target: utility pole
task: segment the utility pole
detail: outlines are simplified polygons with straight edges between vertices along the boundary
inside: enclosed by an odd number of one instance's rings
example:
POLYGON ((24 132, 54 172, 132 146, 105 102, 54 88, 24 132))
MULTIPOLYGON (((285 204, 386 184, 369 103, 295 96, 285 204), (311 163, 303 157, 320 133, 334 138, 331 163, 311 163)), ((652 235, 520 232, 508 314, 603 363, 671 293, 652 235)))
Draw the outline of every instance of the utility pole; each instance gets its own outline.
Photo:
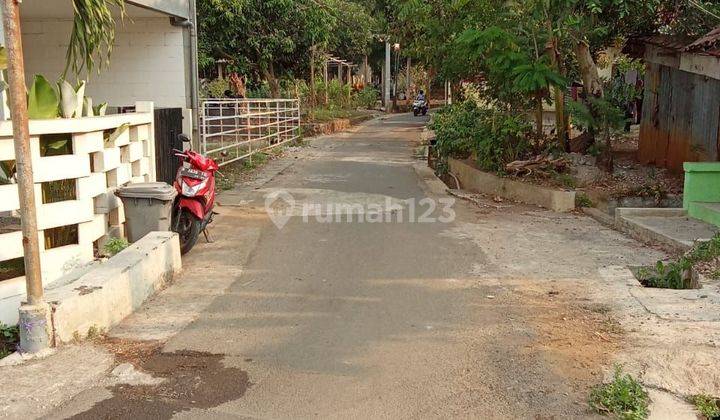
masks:
POLYGON ((383 103, 387 112, 390 107, 390 92, 391 84, 390 86, 391 74, 391 48, 390 44, 386 39, 385 46, 385 52, 384 75, 384 79, 383 83, 384 91, 383 98, 383 103))
POLYGON ((347 71, 347 83, 349 87, 348 92, 348 100, 351 99, 352 93, 352 66, 348 64, 347 71))
POLYGON ((19 310, 20 340, 21 352, 35 353, 48 347, 50 342, 47 305, 43 300, 43 289, 41 273, 39 240, 35 200, 26 93, 25 75, 19 11, 19 0, 2 0, 2 8, 4 31, 8 60, 8 74, 9 104, 12 121, 22 231, 27 298, 19 310))
POLYGON ((310 74, 310 87, 311 91, 310 100, 312 107, 316 106, 317 102, 315 84, 315 63, 316 49, 316 45, 311 46, 310 74))
POLYGON ((411 101, 411 58, 409 57, 407 58, 406 71, 406 99, 408 103, 409 105, 411 101))
POLYGON ((324 79, 324 105, 328 105, 329 100, 328 91, 328 63, 327 56, 325 56, 324 59, 324 71, 323 75, 324 79))

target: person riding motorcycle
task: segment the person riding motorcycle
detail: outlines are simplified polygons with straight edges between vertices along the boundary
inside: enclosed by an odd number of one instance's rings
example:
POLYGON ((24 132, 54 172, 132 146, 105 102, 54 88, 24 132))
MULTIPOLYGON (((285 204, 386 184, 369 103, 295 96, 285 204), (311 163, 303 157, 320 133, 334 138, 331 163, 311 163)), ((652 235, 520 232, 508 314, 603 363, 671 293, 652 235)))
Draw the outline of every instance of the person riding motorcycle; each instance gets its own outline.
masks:
POLYGON ((423 90, 420 90, 418 95, 417 96, 416 100, 425 102, 426 98, 423 90))

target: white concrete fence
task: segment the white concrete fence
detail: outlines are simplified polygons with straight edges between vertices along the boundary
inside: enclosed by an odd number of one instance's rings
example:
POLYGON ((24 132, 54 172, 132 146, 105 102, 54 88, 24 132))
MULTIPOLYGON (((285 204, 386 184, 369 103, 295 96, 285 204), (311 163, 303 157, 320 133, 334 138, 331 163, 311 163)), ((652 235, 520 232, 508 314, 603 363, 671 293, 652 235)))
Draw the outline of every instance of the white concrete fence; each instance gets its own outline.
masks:
MULTIPOLYGON (((121 202, 113 193, 118 187, 129 183, 155 181, 155 157, 153 104, 149 102, 138 102, 134 113, 72 119, 30 120, 31 147, 40 240, 43 284, 47 287, 75 268, 93 261, 97 250, 102 251, 104 244, 112 237, 124 237, 124 215, 121 202), (48 189, 49 183, 70 179, 75 191, 73 195, 57 202, 44 202, 43 189, 48 189), (76 226, 69 244, 48 248, 48 234, 54 228, 76 226), (67 138, 71 143, 70 153, 50 156, 41 156, 41 144, 67 138), (110 135, 118 129, 122 128, 114 141, 110 135)), ((0 215, 5 222, 0 228, 0 263, 23 257, 22 236, 18 226, 7 226, 9 220, 19 220, 19 205, 17 184, 0 185, 0 215)), ((0 321, 10 325, 17 322, 19 302, 25 297, 25 280, 23 276, 0 281, 0 321)), ((0 161, 11 161, 15 160, 11 121, 0 121, 0 161)))

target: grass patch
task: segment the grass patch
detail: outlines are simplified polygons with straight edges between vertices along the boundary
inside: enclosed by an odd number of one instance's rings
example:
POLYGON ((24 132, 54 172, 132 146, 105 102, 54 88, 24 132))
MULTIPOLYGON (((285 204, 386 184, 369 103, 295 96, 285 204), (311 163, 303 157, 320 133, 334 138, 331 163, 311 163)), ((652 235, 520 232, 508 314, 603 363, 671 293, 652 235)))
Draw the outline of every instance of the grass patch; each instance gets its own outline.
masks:
POLYGON ((716 398, 703 394, 699 394, 691 397, 690 400, 694 405, 697 410, 707 419, 713 419, 720 418, 720 399, 716 398))
POLYGON ((0 323, 0 359, 1 359, 13 353, 16 349, 19 342, 19 330, 18 326, 9 326, 1 322, 0 323))
POLYGON ((308 121, 320 123, 332 121, 333 119, 342 118, 348 118, 352 115, 351 111, 344 109, 330 107, 332 108, 314 108, 309 110, 307 114, 307 119, 308 121))
POLYGON ((609 383, 595 387, 591 392, 589 402, 590 406, 596 411, 601 414, 608 415, 613 415, 620 419, 629 420, 635 420, 646 419, 648 416, 649 395, 638 381, 628 374, 623 374, 622 367, 616 364, 613 380, 609 383))

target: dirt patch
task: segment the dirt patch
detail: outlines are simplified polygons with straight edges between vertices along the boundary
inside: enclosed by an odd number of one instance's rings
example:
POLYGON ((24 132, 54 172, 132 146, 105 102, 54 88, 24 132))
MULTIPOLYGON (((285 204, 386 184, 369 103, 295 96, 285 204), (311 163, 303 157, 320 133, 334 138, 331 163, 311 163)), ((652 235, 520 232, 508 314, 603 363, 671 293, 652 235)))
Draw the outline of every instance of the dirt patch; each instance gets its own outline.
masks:
POLYGON ((113 396, 96 404, 90 409, 71 417, 75 419, 123 418, 139 418, 170 419, 177 413, 195 408, 208 409, 242 397, 250 385, 248 374, 237 368, 222 365, 223 355, 191 351, 161 352, 159 342, 131 342, 119 340, 109 340, 105 344, 120 360, 132 363, 139 369, 164 380, 159 385, 116 385, 110 388, 113 396))
POLYGON ((544 292, 532 291, 525 292, 524 300, 534 307, 543 309, 532 314, 529 320, 538 333, 536 341, 529 350, 542 352, 551 363, 556 373, 573 381, 584 388, 589 388, 602 380, 604 368, 612 363, 614 354, 622 348, 622 342, 625 332, 613 316, 609 307, 592 303, 580 293, 566 289, 552 289, 544 292))

